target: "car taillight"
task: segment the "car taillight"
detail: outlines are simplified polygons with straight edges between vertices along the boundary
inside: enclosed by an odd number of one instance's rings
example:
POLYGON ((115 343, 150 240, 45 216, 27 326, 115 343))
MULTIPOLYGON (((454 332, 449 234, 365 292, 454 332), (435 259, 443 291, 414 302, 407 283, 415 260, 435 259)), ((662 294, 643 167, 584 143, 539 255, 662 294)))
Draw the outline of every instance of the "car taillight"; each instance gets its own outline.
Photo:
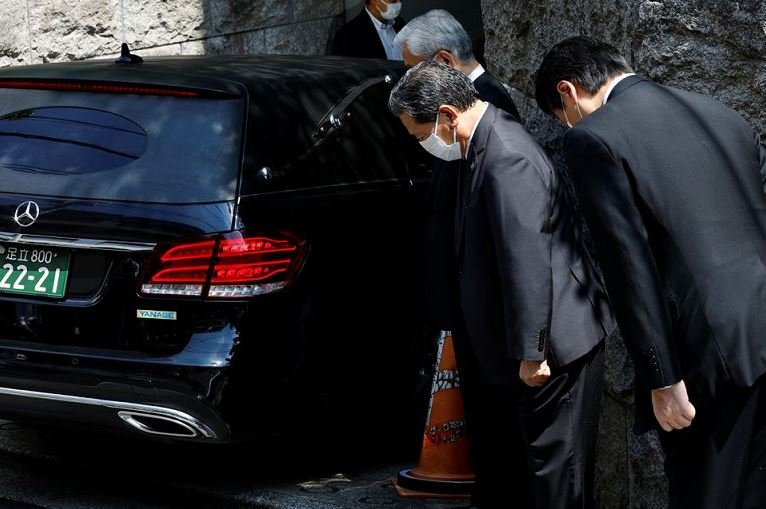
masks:
POLYGON ((158 246, 152 259, 147 265, 139 293, 151 295, 192 296, 220 298, 239 298, 270 293, 287 287, 294 279, 302 265, 306 250, 306 243, 287 234, 249 236, 238 231, 210 238, 169 246, 158 246))
POLYGON ((116 84, 89 82, 57 81, 33 80, 0 80, 0 88, 25 89, 50 90, 82 92, 99 92, 117 94, 122 93, 126 94, 149 95, 196 98, 203 95, 198 91, 175 87, 157 87, 128 84, 116 84))

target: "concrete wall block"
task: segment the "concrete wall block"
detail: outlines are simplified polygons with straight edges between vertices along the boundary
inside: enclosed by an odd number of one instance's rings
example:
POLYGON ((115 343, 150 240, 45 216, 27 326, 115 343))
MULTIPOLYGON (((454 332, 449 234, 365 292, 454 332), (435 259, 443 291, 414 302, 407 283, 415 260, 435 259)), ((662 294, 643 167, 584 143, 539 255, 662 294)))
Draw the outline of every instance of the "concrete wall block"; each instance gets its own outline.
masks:
POLYGON ((662 83, 714 96, 739 112, 762 134, 766 133, 766 114, 762 106, 766 101, 766 85, 763 78, 766 73, 766 2, 707 2, 698 7, 680 0, 661 2, 642 2, 639 11, 638 32, 644 36, 636 43, 636 67, 649 77, 662 83))
POLYGON ((77 2, 62 0, 29 0, 29 23, 31 31, 32 50, 31 63, 40 63, 80 59, 119 51, 121 28, 118 5, 118 0, 84 0, 77 2))
POLYGON ((257 31, 242 32, 223 36, 213 37, 205 40, 205 45, 206 53, 216 55, 246 55, 261 54, 265 53, 265 30, 255 30, 257 31))
POLYGON ((147 56, 171 54, 256 54, 269 53, 318 55, 325 53, 330 35, 334 30, 344 8, 343 0, 192 0, 182 2, 171 0, 83 0, 76 2, 68 0, 4 0, 4 12, 13 14, 0 17, 0 66, 96 58, 103 55, 113 59, 123 42, 127 42, 133 50, 147 56), (27 30, 27 9, 31 29, 27 30))
POLYGON ((629 491, 623 488, 628 484, 630 473, 629 469, 630 463, 628 454, 630 426, 632 419, 631 410, 620 401, 606 394, 602 402, 602 412, 600 418, 596 470, 596 491, 598 506, 605 509, 612 508, 625 508, 629 506, 629 491))
POLYGON ((276 54, 317 55, 323 55, 326 51, 334 19, 330 18, 290 25, 265 29, 265 49, 267 53, 276 54))
POLYGON ((617 42, 618 47, 626 49, 627 32, 637 14, 629 6, 633 3, 629 0, 550 0, 543 2, 530 2, 526 0, 482 0, 482 9, 485 33, 485 57, 491 71, 496 72, 511 85, 530 96, 534 94, 532 74, 541 60, 546 50, 568 35, 593 34, 617 42))
MULTIPOLYGON (((206 0, 206 9, 209 19, 209 35, 224 34, 271 26, 288 24, 294 20, 293 13, 295 6, 294 0, 206 0)), ((311 0, 301 0, 307 3, 311 0)))
POLYGON ((185 41, 180 43, 180 55, 203 55, 207 53, 206 49, 206 45, 204 40, 193 40, 189 41, 185 41))
POLYGON ((605 384, 607 392, 614 398, 618 399, 624 404, 629 405, 633 405, 634 397, 634 375, 635 371, 633 363, 625 348, 622 336, 618 333, 607 338, 606 343, 606 354, 607 360, 605 372, 605 384))
MULTIPOLYGON (((125 25, 125 39, 131 48, 139 48, 159 46, 170 43, 178 43, 191 39, 198 39, 208 35, 208 25, 202 0, 187 0, 183 1, 171 0, 123 0, 125 25)), ((118 21, 122 19, 122 11, 119 0, 113 0, 118 21)), ((122 36, 122 27, 116 36, 121 40, 122 36)))
POLYGON ((630 508, 653 509, 667 509, 667 482, 664 472, 664 455, 661 450, 657 433, 653 431, 639 436, 634 435, 629 428, 627 435, 628 441, 629 473, 629 481, 627 485, 630 495, 630 508))
POLYGON ((305 20, 336 16, 344 13, 344 8, 343 0, 297 0, 294 9, 294 20, 305 20))
POLYGON ((29 52, 27 21, 26 0, 4 0, 3 5, 3 13, 0 17, 0 67, 12 65, 24 64, 28 62, 29 52))

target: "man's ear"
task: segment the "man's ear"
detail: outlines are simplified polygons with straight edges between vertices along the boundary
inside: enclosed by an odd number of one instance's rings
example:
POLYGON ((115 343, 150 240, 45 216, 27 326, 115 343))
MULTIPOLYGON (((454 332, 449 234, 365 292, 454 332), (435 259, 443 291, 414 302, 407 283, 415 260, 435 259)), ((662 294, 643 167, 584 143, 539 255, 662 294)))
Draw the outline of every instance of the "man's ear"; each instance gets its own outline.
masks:
POLYGON ((456 125, 459 112, 454 106, 447 104, 441 104, 438 109, 439 114, 447 119, 451 128, 456 125))
POLYGON ((434 55, 433 60, 450 66, 451 67, 455 68, 457 62, 454 56, 449 51, 441 49, 434 55))
POLYGON ((578 103, 580 92, 577 87, 573 82, 566 80, 562 80, 558 82, 556 87, 557 91, 562 98, 562 102, 564 101, 564 97, 568 97, 573 103, 578 103))

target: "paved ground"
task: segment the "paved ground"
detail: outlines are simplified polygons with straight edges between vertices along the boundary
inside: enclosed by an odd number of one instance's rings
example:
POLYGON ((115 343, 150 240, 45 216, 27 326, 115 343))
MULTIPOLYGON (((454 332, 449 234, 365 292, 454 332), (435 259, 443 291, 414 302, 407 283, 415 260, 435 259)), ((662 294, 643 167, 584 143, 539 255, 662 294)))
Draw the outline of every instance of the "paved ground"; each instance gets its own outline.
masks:
POLYGON ((344 444, 319 440, 276 440, 254 444, 225 447, 180 446, 140 441, 128 441, 81 433, 66 433, 25 426, 9 421, 0 421, 0 509, 32 509, 42 507, 50 509, 204 508, 333 509, 383 508, 400 509, 453 509, 468 506, 466 501, 419 501, 398 499, 389 481, 397 471, 415 460, 412 455, 377 439, 374 435, 344 444))

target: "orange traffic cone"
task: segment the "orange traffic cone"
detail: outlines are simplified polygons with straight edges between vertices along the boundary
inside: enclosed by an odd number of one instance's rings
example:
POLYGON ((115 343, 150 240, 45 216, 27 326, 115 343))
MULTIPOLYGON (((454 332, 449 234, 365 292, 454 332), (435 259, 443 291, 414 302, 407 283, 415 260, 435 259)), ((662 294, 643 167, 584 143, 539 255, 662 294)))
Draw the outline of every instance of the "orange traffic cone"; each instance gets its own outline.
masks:
POLYGON ((407 498, 469 498, 475 479, 469 460, 469 446, 465 428, 463 401, 451 333, 442 330, 439 340, 436 364, 428 413, 420 457, 416 468, 401 470, 393 484, 399 496, 407 498))

